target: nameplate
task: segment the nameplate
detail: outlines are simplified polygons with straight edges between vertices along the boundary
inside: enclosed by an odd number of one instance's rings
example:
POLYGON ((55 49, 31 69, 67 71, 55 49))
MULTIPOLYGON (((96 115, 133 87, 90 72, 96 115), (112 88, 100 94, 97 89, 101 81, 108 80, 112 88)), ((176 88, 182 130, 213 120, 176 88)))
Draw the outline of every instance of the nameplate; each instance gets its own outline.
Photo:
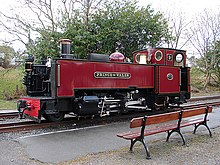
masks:
POLYGON ((95 78, 110 78, 125 79, 130 79, 131 78, 131 74, 130 73, 118 72, 95 72, 94 75, 95 78))

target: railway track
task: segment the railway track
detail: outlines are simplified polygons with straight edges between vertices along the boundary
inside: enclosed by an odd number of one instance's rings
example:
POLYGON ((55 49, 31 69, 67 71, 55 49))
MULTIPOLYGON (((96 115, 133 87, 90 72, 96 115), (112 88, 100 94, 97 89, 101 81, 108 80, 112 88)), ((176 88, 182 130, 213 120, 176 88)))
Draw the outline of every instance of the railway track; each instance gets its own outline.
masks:
POLYGON ((201 103, 189 105, 182 106, 179 108, 186 109, 191 109, 200 107, 209 106, 220 106, 220 101, 216 101, 216 102, 205 103, 201 103))
POLYGON ((71 122, 67 120, 68 121, 59 122, 55 122, 45 123, 47 122, 40 123, 40 124, 33 121, 18 122, 8 123, 0 124, 0 133, 17 132, 22 131, 26 131, 38 129, 50 128, 54 126, 65 125, 71 122))
MULTIPOLYGON (((86 126, 90 124, 94 125, 103 124, 107 123, 121 120, 122 121, 128 120, 128 119, 142 115, 146 115, 146 111, 144 112, 143 112, 125 115, 119 115, 108 117, 102 118, 98 118, 95 120, 91 120, 91 118, 89 118, 82 120, 78 120, 78 118, 68 118, 64 121, 60 122, 50 122, 52 123, 43 122, 39 124, 33 121, 29 121, 21 122, 10 123, 0 124, 0 133, 16 132, 23 131, 28 131, 38 129, 42 129, 54 127, 60 127, 70 125, 70 127, 75 126, 73 127, 78 127, 78 126, 82 127, 84 125, 86 126)), ((189 109, 207 106, 207 105, 212 106, 220 106, 220 101, 214 101, 216 102, 202 103, 192 104, 174 108, 167 111, 174 111, 182 109, 189 109)), ((18 113, 3 113, 5 114, 0 114, 0 119, 1 117, 5 118, 18 116, 18 113)), ((148 110, 147 115, 151 115, 157 113, 164 113, 161 111, 149 111, 148 110)), ((213 99, 213 97, 208 97, 208 99, 213 99)), ((215 100, 218 97, 214 96, 215 100)), ((194 100, 198 102, 198 99, 194 100)))
POLYGON ((201 101, 207 100, 220 99, 220 95, 215 95, 217 96, 210 96, 196 97, 192 98, 188 100, 188 102, 192 102, 201 101))
POLYGON ((18 117, 18 112, 6 112, 4 113, 0 113, 0 118, 13 118, 18 117))

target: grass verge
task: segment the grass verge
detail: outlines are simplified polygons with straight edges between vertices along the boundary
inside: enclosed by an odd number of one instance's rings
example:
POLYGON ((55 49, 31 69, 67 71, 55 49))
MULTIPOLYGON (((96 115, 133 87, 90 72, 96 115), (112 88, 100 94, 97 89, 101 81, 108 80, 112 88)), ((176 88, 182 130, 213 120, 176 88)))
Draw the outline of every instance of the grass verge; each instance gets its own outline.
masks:
POLYGON ((6 101, 8 100, 1 100, 0 98, 0 110, 12 109, 12 110, 17 109, 16 105, 17 107, 17 100, 12 100, 6 101))

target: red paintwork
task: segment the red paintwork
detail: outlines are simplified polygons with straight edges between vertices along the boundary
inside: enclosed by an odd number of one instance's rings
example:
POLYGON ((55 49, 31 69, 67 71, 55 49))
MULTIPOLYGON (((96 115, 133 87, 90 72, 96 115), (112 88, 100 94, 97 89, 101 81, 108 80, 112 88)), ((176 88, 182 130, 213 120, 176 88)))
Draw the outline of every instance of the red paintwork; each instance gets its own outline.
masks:
POLYGON ((31 106, 30 110, 26 110, 25 109, 24 114, 26 114, 33 117, 38 118, 38 116, 40 109, 40 100, 41 99, 37 98, 24 97, 19 100, 26 100, 26 103, 31 106))
POLYGON ((158 71, 159 71, 158 75, 159 80, 157 81, 158 83, 158 88, 159 88, 158 90, 160 94, 171 93, 179 93, 180 91, 180 68, 178 67, 174 67, 160 66, 158 71), (172 80, 168 80, 167 76, 168 74, 172 74, 173 75, 173 79, 172 80))
POLYGON ((175 65, 174 64, 174 52, 176 51, 170 50, 166 50, 166 65, 171 66, 175 65), (169 60, 168 57, 170 55, 172 55, 172 60, 169 60))
POLYGON ((165 64, 165 50, 163 49, 152 49, 150 50, 151 58, 151 64, 158 64, 162 65, 165 64), (161 60, 159 61, 156 60, 155 55, 155 54, 157 51, 161 51, 163 55, 161 60))
MULTIPOLYGON (((140 54, 146 55, 146 60, 148 57, 148 50, 142 50, 140 51, 139 51, 133 54, 133 62, 134 64, 138 64, 137 59, 136 61, 136 57, 139 53, 140 54)), ((148 62, 149 61, 146 61, 146 65, 148 62)))
POLYGON ((165 58, 166 56, 165 51, 166 49, 161 48, 159 49, 147 49, 139 51, 134 53, 133 58, 135 59, 134 62, 135 63, 137 63, 136 58, 137 55, 140 54, 146 54, 147 57, 146 58, 147 62, 146 60, 146 64, 158 64, 162 65, 165 64, 165 58), (159 61, 158 62, 155 58, 155 54, 158 50, 162 52, 163 54, 163 56, 161 60, 159 61))
POLYGON ((140 88, 154 88, 154 67, 152 66, 141 65, 117 63, 109 63, 97 62, 81 61, 61 60, 57 60, 57 62, 60 66, 60 85, 57 89, 57 96, 74 96, 74 89, 114 89, 129 88, 130 86, 140 88), (113 72, 130 73, 131 75, 130 79, 110 78, 95 78, 94 75, 95 72, 113 72))
POLYGON ((184 51, 172 49, 161 48, 157 48, 153 49, 151 48, 149 49, 141 50, 137 52, 136 51, 133 55, 134 61, 133 63, 137 63, 136 58, 137 55, 140 54, 146 54, 147 58, 145 59, 149 60, 150 58, 150 61, 146 61, 146 64, 153 64, 164 65, 173 66, 175 65, 174 61, 175 59, 175 55, 177 52, 181 52, 183 54, 184 58, 183 65, 180 66, 186 66, 186 52, 184 51), (163 58, 159 61, 158 62, 155 58, 155 54, 159 49, 163 54, 163 58), (169 54, 172 55, 172 60, 168 60, 168 56, 169 54))
POLYGON ((159 71, 159 66, 157 66, 155 70, 156 74, 154 75, 156 75, 155 82, 156 80, 155 85, 155 94, 158 94, 159 90, 158 92, 159 88, 159 73, 158 75, 159 71))

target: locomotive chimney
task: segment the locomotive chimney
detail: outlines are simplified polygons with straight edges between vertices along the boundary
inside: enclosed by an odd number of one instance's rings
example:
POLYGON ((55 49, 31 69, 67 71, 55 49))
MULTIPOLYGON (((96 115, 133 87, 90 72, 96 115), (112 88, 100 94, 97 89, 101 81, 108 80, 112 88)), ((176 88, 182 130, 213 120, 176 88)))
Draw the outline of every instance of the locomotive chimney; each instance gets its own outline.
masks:
POLYGON ((60 54, 61 58, 72 59, 73 57, 73 55, 71 53, 71 42, 73 42, 69 39, 63 39, 59 40, 59 41, 61 52, 61 56, 60 54))

